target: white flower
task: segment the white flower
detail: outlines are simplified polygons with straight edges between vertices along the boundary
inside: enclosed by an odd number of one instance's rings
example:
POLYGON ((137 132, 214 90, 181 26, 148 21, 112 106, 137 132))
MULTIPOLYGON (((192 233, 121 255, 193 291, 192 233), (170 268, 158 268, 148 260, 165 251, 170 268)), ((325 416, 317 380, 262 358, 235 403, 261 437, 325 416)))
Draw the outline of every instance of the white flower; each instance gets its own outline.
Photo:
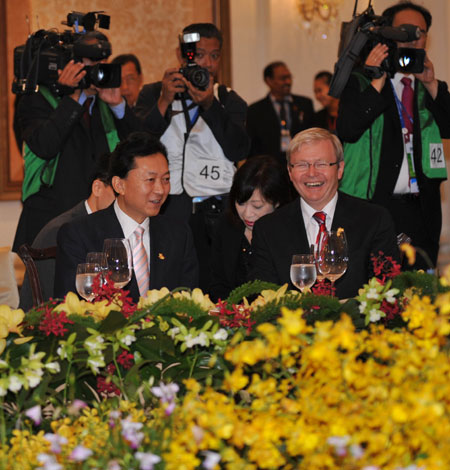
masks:
POLYGON ((129 346, 135 341, 136 341, 136 337, 133 335, 127 334, 129 335, 127 335, 121 339, 121 342, 126 345, 129 346))
POLYGON ((367 302, 366 301, 362 301, 359 306, 359 310, 361 314, 363 314, 367 306, 367 302))
POLYGON ((166 333, 173 339, 174 339, 177 334, 180 333, 180 329, 179 327, 175 327, 171 329, 166 333))
POLYGON ((227 339, 228 335, 227 331, 223 328, 220 328, 213 336, 214 339, 217 340, 222 340, 222 341, 227 339))
POLYGON ((153 470, 155 464, 159 463, 162 459, 160 457, 151 453, 137 452, 135 453, 135 457, 140 463, 140 470, 153 470))
POLYGON ((91 369, 94 374, 100 373, 99 372, 99 368, 101 367, 105 367, 105 363, 104 358, 102 355, 95 355, 88 358, 87 363, 91 369))
POLYGON ((45 368, 51 372, 52 373, 59 373, 60 371, 60 365, 59 363, 55 361, 56 362, 50 362, 46 364, 45 363, 45 368))
POLYGON ((201 452, 205 455, 205 459, 203 462, 202 466, 207 470, 213 470, 217 464, 218 464, 221 459, 221 458, 220 454, 215 452, 209 451, 203 451, 205 452, 201 452))
POLYGON ((190 334, 186 335, 184 339, 187 348, 190 348, 196 345, 205 346, 208 344, 208 338, 205 332, 200 332, 199 335, 198 335, 194 337, 190 334))
POLYGON ((29 387, 32 388, 36 387, 41 382, 41 378, 44 372, 40 369, 33 370, 27 369, 24 373, 25 378, 28 382, 29 387))
POLYGON ((60 453, 61 451, 61 446, 67 444, 67 439, 63 436, 61 436, 57 434, 49 433, 45 433, 44 437, 51 445, 51 446, 50 450, 54 453, 60 453))
POLYGON ((370 310, 369 315, 370 322, 376 322, 380 320, 381 316, 381 312, 374 308, 370 310))
POLYGON ((138 423, 134 422, 129 418, 121 421, 122 429, 122 435, 124 439, 128 441, 130 445, 133 449, 137 449, 144 437, 144 433, 138 431, 143 427, 143 423, 138 423))
POLYGON ((115 460, 112 460, 108 462, 107 470, 121 470, 121 467, 119 463, 115 460))
POLYGON ((75 460, 73 461, 81 462, 85 460, 93 454, 93 451, 83 446, 79 445, 79 446, 75 447, 70 455, 70 459, 75 460))
POLYGON ((386 301, 392 304, 396 302, 395 295, 399 292, 396 288, 388 290, 385 294, 385 297, 386 301))
POLYGON ((41 423, 42 415, 41 411, 41 407, 40 405, 36 405, 25 412, 25 416, 26 416, 31 419, 32 419, 35 425, 39 425, 41 423))
POLYGON ((151 390, 152 393, 159 398, 160 398, 162 403, 168 403, 173 402, 176 397, 176 395, 179 390, 179 386, 175 383, 163 384, 165 383, 161 382, 159 387, 152 387, 151 390))
POLYGON ((56 351, 58 355, 62 360, 67 359, 68 356, 67 351, 66 345, 62 346, 59 346, 56 351))
POLYGON ((367 293, 366 296, 368 299, 375 299, 375 300, 379 299, 379 294, 375 288, 370 288, 367 293))
POLYGON ((63 469, 62 465, 58 463, 55 457, 56 456, 45 454, 46 453, 42 453, 37 456, 38 461, 43 465, 42 467, 38 467, 37 470, 63 470, 63 469))
POLYGON ((8 387, 11 392, 15 393, 19 391, 22 387, 23 384, 21 379, 16 375, 11 375, 9 378, 9 385, 8 387))
POLYGON ((358 459, 362 458, 364 454, 364 450, 360 445, 356 444, 352 444, 350 447, 350 452, 352 456, 356 459, 358 459))

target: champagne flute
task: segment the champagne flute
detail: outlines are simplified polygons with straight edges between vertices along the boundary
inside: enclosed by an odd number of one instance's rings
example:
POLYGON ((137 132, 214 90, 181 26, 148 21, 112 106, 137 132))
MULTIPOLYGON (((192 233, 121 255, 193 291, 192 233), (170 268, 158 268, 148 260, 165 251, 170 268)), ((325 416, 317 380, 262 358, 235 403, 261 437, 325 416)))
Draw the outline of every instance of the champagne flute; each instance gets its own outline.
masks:
POLYGON ((102 274, 101 268, 98 264, 94 263, 82 263, 78 264, 76 274, 76 287, 78 294, 86 300, 91 301, 95 298, 95 294, 93 290, 94 279, 98 276, 102 274))
POLYGON ((315 262, 313 254, 297 254, 292 256, 292 261, 290 271, 290 275, 291 281, 302 293, 309 288, 315 283, 317 274, 315 262))
POLYGON ((336 280, 343 276, 347 269, 348 261, 348 254, 346 237, 343 229, 339 228, 338 230, 328 232, 326 237, 323 238, 319 247, 319 256, 317 261, 320 269, 324 276, 330 280, 333 287, 336 280))
POLYGON ((121 238, 104 239, 103 251, 105 254, 107 259, 108 269, 111 273, 111 278, 116 288, 122 288, 130 282, 132 275, 133 264, 131 248, 128 239, 121 238))

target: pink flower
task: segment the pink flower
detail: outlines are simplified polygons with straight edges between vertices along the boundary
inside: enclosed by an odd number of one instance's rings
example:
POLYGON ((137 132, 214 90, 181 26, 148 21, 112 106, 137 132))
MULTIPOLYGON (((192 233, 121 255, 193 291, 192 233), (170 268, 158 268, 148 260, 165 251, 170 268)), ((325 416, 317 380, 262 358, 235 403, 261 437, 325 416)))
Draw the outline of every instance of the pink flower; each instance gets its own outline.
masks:
POLYGON ((159 463, 162 459, 160 457, 151 453, 136 452, 135 454, 135 458, 139 461, 140 465, 140 470, 153 470, 155 464, 159 463))
POLYGON ((38 426, 41 423, 42 419, 41 405, 37 405, 25 411, 25 416, 33 420, 34 424, 38 426))
POLYGON ((57 435, 59 434, 45 433, 44 437, 51 445, 50 450, 54 453, 58 454, 61 453, 61 446, 67 444, 67 439, 63 436, 57 435))
POLYGON ((70 455, 70 459, 73 460, 77 462, 81 462, 85 460, 93 454, 93 451, 87 448, 80 445, 80 446, 75 447, 70 455))

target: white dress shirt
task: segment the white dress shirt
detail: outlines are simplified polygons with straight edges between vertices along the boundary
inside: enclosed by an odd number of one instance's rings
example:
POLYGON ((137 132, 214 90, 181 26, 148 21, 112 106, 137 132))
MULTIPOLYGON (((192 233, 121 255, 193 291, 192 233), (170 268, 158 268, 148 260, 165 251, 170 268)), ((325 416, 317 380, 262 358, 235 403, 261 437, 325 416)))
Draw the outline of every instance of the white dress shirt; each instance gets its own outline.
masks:
MULTIPOLYGON (((315 245, 317 236, 319 229, 319 225, 313 216, 316 212, 321 212, 308 205, 301 197, 300 202, 301 210, 303 218, 308 239, 309 246, 315 245)), ((322 210, 326 215, 325 225, 328 231, 331 230, 332 223, 336 207, 338 196, 337 191, 334 196, 325 206, 322 210)))
POLYGON ((114 208, 115 212, 124 234, 124 238, 128 239, 130 243, 131 249, 133 251, 134 244, 135 240, 133 234, 136 229, 139 225, 144 228, 143 240, 145 249, 147 254, 147 260, 149 260, 150 254, 150 242, 149 223, 150 221, 148 217, 140 224, 123 212, 119 206, 117 199, 114 203, 114 208))
MULTIPOLYGON (((410 193, 409 174, 408 161, 403 136, 402 134, 403 146, 403 158, 401 167, 400 171, 394 190, 394 194, 403 194, 410 193)), ((407 77, 412 79, 411 87, 414 91, 414 86, 415 84, 413 76, 402 74, 397 72, 391 80, 392 85, 399 100, 401 102, 404 85, 401 81, 402 77, 407 77)), ((413 137, 411 134, 411 140, 413 137)))

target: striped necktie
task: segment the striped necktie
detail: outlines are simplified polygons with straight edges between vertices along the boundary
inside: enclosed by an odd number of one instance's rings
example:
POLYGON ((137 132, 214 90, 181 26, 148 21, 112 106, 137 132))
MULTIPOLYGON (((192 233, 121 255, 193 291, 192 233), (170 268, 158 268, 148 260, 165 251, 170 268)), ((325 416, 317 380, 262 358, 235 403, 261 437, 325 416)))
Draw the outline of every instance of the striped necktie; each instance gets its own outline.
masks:
POLYGON ((139 290, 140 295, 143 296, 146 294, 149 288, 149 265, 143 239, 144 227, 138 226, 134 232, 133 255, 133 261, 135 274, 139 290))

